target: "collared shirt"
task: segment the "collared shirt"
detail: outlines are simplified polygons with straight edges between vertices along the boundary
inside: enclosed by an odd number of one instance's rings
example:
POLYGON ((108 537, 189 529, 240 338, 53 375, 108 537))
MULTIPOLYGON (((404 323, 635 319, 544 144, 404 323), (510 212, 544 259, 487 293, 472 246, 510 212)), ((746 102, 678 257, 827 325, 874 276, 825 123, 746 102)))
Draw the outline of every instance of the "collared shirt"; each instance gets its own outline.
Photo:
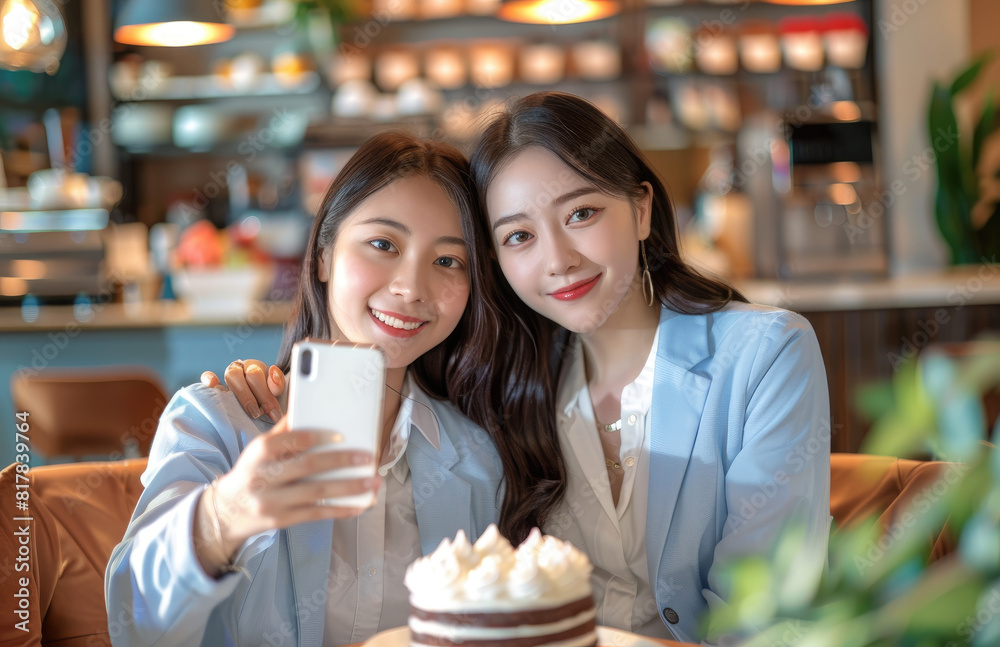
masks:
POLYGON ((440 448, 440 430, 437 418, 429 408, 409 398, 423 394, 408 373, 403 386, 400 407, 390 435, 389 445, 378 469, 383 479, 374 505, 358 517, 334 521, 332 552, 327 591, 324 645, 332 646, 360 642, 375 633, 406 624, 409 612, 408 593, 402 584, 407 566, 422 554, 409 467, 405 455, 411 433, 416 429, 435 448, 440 448))
POLYGON ((590 557, 594 570, 591 578, 598 615, 598 624, 655 637, 673 638, 660 618, 648 571, 645 535, 648 499, 651 410, 656 355, 659 333, 658 328, 645 363, 637 379, 623 388, 621 400, 621 436, 620 463, 624 476, 617 505, 613 501, 603 452, 586 378, 582 342, 576 338, 561 376, 558 398, 558 433, 568 472, 566 496, 546 525, 546 531, 574 543, 590 557))

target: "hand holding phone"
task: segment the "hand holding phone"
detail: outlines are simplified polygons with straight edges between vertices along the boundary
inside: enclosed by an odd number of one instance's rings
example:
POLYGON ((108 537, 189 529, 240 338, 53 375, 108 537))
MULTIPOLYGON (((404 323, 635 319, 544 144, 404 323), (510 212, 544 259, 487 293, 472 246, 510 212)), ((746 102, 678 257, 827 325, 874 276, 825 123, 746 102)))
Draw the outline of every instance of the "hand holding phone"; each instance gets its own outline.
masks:
POLYGON ((218 478, 199 500, 193 536, 204 540, 195 543, 198 558, 205 571, 216 575, 247 539, 261 532, 320 520, 349 518, 358 515, 357 507, 316 506, 317 500, 348 499, 360 492, 367 492, 367 496, 377 489, 378 478, 315 480, 316 471, 337 471, 352 466, 373 464, 374 456, 370 452, 335 449, 328 451, 330 434, 326 432, 305 431, 293 432, 288 428, 288 420, 285 416, 267 433, 259 435, 249 442, 230 471, 218 478), (308 461, 300 460, 304 454, 310 454, 308 461))
MULTIPOLYGON (((385 378, 385 358, 380 351, 370 346, 354 346, 342 343, 313 340, 303 340, 293 345, 289 381, 288 422, 291 430, 327 431, 339 435, 339 441, 320 449, 365 451, 377 456, 381 442, 382 415, 385 378)), ((363 466, 342 468, 315 475, 313 479, 355 479, 374 476, 377 465, 371 463, 363 466)), ((322 500, 325 505, 363 508, 371 506, 375 500, 374 492, 361 495, 322 500)))

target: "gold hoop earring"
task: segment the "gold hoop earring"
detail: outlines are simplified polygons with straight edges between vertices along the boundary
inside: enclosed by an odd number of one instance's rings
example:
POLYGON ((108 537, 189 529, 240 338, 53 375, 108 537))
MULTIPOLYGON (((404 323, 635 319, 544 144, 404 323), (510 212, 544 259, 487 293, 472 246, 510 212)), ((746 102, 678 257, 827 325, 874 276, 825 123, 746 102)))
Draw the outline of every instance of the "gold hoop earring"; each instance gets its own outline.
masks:
POLYGON ((642 287, 643 295, 647 306, 652 306, 654 302, 655 291, 654 291, 645 250, 644 245, 644 241, 640 241, 640 247, 643 264, 642 287))

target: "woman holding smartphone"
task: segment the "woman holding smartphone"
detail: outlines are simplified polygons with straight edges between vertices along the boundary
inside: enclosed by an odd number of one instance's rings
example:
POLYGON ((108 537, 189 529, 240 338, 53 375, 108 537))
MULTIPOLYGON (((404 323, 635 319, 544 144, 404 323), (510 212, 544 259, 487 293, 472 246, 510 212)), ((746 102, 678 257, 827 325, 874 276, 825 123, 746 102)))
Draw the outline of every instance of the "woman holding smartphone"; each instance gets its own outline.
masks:
MULTIPOLYGON (((279 363, 287 370, 293 343, 308 337, 379 346, 385 354, 387 365, 382 424, 384 442, 378 455, 321 448, 337 438, 329 433, 288 430, 284 417, 275 424, 247 417, 233 394, 195 384, 177 393, 162 416, 143 481, 145 489, 122 542, 115 548, 106 572, 106 598, 110 617, 133 617, 130 626, 110 628, 114 645, 343 644, 363 641, 379 631, 405 624, 408 608, 403 577, 409 563, 461 529, 473 540, 499 518, 500 461, 488 435, 443 398, 451 395, 483 365, 473 334, 482 334, 486 272, 480 268, 489 251, 475 233, 475 207, 467 162, 455 148, 397 133, 374 136, 356 152, 328 190, 310 234, 291 326, 285 332, 279 363), (311 481, 311 474, 374 462, 379 467, 376 478, 311 481), (376 504, 365 510, 316 504, 320 500, 376 492, 376 504)), ((329 406, 350 394, 329 393, 329 406)))
MULTIPOLYGON (((508 424, 494 436, 505 467, 504 515, 516 541, 531 518, 543 520, 545 531, 575 543, 591 557, 599 625, 688 642, 717 637, 701 623, 707 610, 723 607, 731 593, 722 568, 730 558, 770 555, 784 526, 797 523, 803 535, 802 548, 787 558, 800 587, 814 586, 824 568, 828 538, 830 417, 825 372, 817 341, 807 321, 792 312, 750 304, 730 286, 700 274, 681 259, 675 216, 663 184, 623 129, 586 100, 564 93, 538 92, 513 103, 487 126, 472 156, 472 169, 483 212, 479 233, 492 242, 502 330, 483 389, 485 403, 517 422, 530 407, 549 413, 534 426, 508 424)), ((258 396, 268 388, 255 368, 244 382, 239 366, 226 374, 232 388, 258 396)))

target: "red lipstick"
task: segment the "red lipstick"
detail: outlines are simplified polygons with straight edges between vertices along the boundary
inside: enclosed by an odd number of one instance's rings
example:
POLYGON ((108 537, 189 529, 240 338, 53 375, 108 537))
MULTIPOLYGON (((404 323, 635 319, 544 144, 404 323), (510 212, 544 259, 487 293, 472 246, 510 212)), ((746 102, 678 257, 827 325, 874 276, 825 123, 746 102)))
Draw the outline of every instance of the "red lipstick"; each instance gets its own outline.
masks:
POLYGON ((550 293, 550 296, 563 301, 569 301, 578 299, 584 297, 596 284, 603 274, 598 274, 592 278, 578 282, 559 290, 550 293))

